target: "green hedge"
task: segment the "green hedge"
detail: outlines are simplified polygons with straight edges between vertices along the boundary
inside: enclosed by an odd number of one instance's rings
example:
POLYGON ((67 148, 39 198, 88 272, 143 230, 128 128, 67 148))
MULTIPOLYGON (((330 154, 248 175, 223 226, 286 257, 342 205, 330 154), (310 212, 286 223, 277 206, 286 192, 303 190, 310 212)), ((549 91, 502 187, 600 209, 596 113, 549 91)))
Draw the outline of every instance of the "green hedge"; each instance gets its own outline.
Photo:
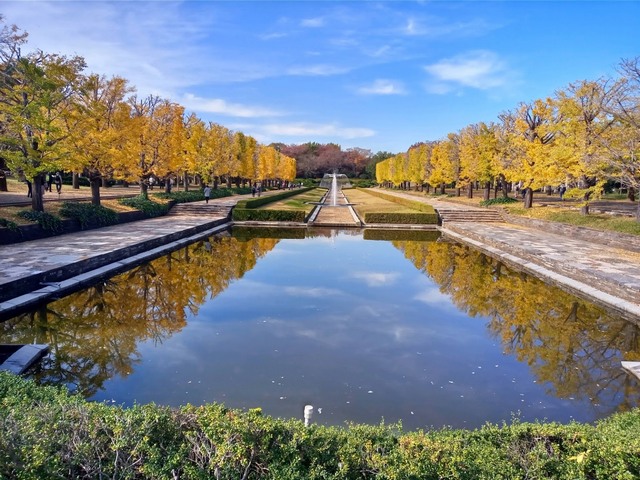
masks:
POLYGON ((118 202, 126 206, 134 208, 143 212, 147 217, 158 217, 167 214, 171 206, 171 203, 164 204, 160 204, 153 201, 142 196, 136 196, 138 197, 124 198, 119 199, 118 202))
POLYGON ((497 197, 497 198, 486 200, 481 201, 479 205, 484 206, 499 205, 517 203, 521 202, 518 199, 510 197, 497 197))
POLYGON ((62 221, 60 218, 47 212, 28 210, 21 210, 16 214, 20 217, 27 220, 38 223, 43 230, 46 230, 54 234, 61 233, 64 229, 62 221))
POLYGON ((304 222, 306 218, 306 213, 301 210, 265 210, 241 208, 236 206, 232 212, 232 217, 234 221, 266 221, 289 222, 304 222))
POLYGON ((76 202, 64 202, 59 212, 61 216, 78 221, 83 229, 92 225, 101 226, 116 225, 119 221, 118 215, 115 211, 100 205, 94 205, 90 203, 76 202))
POLYGON ((375 189, 362 189, 364 192, 407 207, 416 210, 427 213, 436 213, 432 206, 424 203, 388 194, 375 189))
POLYGON ((403 432, 399 426, 352 424, 346 427, 304 426, 300 420, 285 420, 263 416, 259 409, 244 411, 228 409, 218 404, 172 409, 151 404, 125 408, 86 401, 57 388, 39 386, 18 377, 0 371, 0 478, 24 480, 72 479, 221 479, 352 480, 385 479, 389 480, 486 479, 627 480, 640 478, 640 409, 614 415, 596 424, 517 423, 499 426, 488 424, 476 430, 439 430, 403 432))
POLYGON ((364 216, 364 220, 366 224, 374 224, 372 223, 384 224, 438 224, 438 218, 436 213, 424 213, 420 212, 412 213, 388 212, 367 212, 364 216))

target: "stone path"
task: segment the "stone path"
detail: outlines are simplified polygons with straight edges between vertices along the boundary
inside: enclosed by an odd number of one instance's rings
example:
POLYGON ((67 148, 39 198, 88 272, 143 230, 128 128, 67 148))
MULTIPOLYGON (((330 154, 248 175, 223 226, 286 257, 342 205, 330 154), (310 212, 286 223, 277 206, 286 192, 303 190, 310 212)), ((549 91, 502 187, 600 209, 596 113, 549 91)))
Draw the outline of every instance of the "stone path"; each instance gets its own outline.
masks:
POLYGON ((348 199, 341 190, 336 197, 336 205, 332 206, 331 195, 331 191, 328 191, 324 202, 316 213, 312 216, 308 222, 310 226, 320 226, 324 227, 328 226, 337 227, 360 227, 361 223, 357 215, 353 209, 348 203, 348 199))

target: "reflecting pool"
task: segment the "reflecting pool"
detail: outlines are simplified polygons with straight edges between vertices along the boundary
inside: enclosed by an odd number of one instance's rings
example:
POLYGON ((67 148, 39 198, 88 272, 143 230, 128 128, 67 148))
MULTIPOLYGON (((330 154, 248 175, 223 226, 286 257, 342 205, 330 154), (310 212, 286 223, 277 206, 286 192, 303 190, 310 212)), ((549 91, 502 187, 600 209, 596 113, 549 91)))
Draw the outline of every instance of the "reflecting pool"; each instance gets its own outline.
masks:
POLYGON ((405 429, 451 426, 471 427, 511 420, 591 421, 639 405, 640 383, 620 369, 620 360, 640 360, 640 328, 590 303, 505 266, 495 260, 464 246, 439 239, 435 233, 355 231, 237 229, 231 234, 208 238, 34 311, 0 323, 0 343, 48 343, 52 352, 31 375, 42 383, 63 384, 93 400, 126 405, 151 402, 175 406, 188 403, 221 402, 232 408, 261 407, 266 415, 301 418, 305 404, 314 405, 313 422, 325 424, 401 422, 405 429))

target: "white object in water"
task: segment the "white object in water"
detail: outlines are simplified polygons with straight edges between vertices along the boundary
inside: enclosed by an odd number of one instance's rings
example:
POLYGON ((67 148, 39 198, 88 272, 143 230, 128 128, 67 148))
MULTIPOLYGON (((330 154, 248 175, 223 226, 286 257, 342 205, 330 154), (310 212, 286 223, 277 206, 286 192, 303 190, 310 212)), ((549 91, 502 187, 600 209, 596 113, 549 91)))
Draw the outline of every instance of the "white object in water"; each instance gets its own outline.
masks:
POLYGON ((310 423, 312 417, 313 411, 313 406, 311 405, 306 405, 304 408, 304 417, 305 427, 308 427, 310 423))

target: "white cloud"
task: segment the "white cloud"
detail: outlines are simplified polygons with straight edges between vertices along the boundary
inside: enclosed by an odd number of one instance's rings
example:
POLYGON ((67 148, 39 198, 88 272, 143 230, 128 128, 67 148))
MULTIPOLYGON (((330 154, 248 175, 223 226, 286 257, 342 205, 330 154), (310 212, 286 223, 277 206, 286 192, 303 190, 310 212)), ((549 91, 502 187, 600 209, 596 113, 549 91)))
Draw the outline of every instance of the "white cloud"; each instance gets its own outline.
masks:
POLYGON ((362 280, 370 287, 377 287, 395 284, 401 274, 397 273, 391 272, 386 273, 382 272, 353 272, 350 276, 355 279, 362 280))
POLYGON ((286 72, 290 75, 301 76, 326 76, 337 75, 346 73, 351 69, 347 68, 324 64, 313 65, 291 68, 286 72))
POLYGON ((357 138, 364 138, 374 136, 376 131, 366 128, 342 127, 335 124, 320 124, 298 123, 289 123, 287 124, 268 124, 258 128, 267 134, 274 135, 282 135, 306 137, 313 136, 327 136, 350 139, 357 138))
POLYGON ((440 292, 438 288, 432 287, 434 288, 428 288, 416 295, 414 299, 432 306, 437 306, 439 307, 448 306, 452 303, 450 297, 440 292))
POLYGON ((399 95, 406 94, 404 87, 400 82, 395 82, 391 80, 383 79, 377 79, 370 85, 361 87, 357 90, 359 94, 372 95, 399 95))
POLYGON ((313 18, 303 19, 301 22, 301 26, 306 27, 316 28, 324 26, 325 22, 325 20, 321 17, 316 17, 318 18, 313 18))
POLYGON ((444 85, 448 85, 468 87, 484 90, 499 87, 506 84, 510 76, 506 64, 493 52, 481 50, 470 52, 446 59, 423 68, 435 79, 440 91, 445 91, 444 85))
POLYGON ((334 297, 343 293, 336 289, 323 288, 291 287, 285 287, 284 290, 286 294, 294 296, 298 296, 316 298, 323 298, 334 297))
POLYGON ((198 112, 205 112, 221 114, 237 117, 249 118, 279 116, 285 113, 261 107, 251 106, 240 104, 229 103, 222 99, 206 99, 190 94, 185 94, 180 102, 186 109, 198 112))

